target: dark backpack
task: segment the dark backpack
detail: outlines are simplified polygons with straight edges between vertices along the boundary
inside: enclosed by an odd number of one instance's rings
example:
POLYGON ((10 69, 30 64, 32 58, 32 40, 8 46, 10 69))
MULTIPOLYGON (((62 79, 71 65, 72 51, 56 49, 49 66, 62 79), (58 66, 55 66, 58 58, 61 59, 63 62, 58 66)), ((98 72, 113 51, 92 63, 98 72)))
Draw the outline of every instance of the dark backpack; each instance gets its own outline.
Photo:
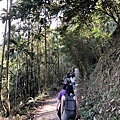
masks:
POLYGON ((64 105, 65 112, 66 114, 68 119, 72 119, 76 117, 76 102, 73 97, 74 97, 74 95, 68 96, 66 93, 65 98, 65 107, 64 105))

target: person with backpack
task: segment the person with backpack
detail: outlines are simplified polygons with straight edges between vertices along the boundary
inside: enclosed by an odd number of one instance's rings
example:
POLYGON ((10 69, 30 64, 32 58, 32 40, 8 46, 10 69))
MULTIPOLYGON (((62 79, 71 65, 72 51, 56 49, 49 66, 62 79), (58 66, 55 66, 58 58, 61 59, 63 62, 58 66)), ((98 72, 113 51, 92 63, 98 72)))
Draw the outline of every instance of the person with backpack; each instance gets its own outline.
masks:
POLYGON ((73 86, 72 85, 68 85, 66 89, 66 94, 62 96, 61 103, 61 113, 62 117, 61 115, 61 120, 75 120, 76 116, 76 111, 78 107, 76 96, 75 97, 73 86))
POLYGON ((66 84, 70 84, 71 82, 70 77, 71 77, 69 72, 68 72, 64 79, 64 83, 66 84))
POLYGON ((57 114, 60 120, 61 120, 61 103, 60 105, 62 96, 66 94, 66 88, 67 84, 63 84, 63 88, 62 89, 59 93, 58 95, 57 102, 56 106, 57 114))

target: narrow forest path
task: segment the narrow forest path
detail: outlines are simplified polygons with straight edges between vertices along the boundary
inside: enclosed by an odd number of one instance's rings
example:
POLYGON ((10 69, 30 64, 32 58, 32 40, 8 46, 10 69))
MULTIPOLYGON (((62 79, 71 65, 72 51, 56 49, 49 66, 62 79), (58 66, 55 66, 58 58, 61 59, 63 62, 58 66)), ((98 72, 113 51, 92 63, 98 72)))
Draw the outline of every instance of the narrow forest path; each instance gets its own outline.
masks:
POLYGON ((34 115, 32 119, 31 117, 31 120, 59 120, 57 116, 56 108, 57 98, 58 97, 54 97, 54 98, 49 99, 45 101, 45 105, 41 106, 43 107, 37 107, 39 108, 34 111, 34 115))
MULTIPOLYGON (((28 120, 59 120, 57 114, 56 108, 57 98, 58 93, 55 95, 56 96, 45 101, 45 106, 44 104, 41 108, 41 106, 36 109, 33 113, 34 114, 31 118, 31 119, 28 120)), ((75 71, 76 80, 77 79, 79 79, 79 72, 77 68, 75 71)))

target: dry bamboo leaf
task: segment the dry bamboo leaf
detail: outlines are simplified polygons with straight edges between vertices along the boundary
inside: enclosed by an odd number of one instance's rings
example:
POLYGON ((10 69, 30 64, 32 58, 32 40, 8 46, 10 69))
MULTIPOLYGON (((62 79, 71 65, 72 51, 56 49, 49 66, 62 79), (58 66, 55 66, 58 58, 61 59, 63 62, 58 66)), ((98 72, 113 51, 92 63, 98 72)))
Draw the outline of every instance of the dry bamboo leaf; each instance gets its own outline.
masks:
POLYGON ((94 115, 93 120, 97 120, 95 116, 94 115))
POLYGON ((118 114, 120 115, 120 110, 118 110, 118 114))
POLYGON ((115 101, 114 97, 110 102, 110 104, 114 102, 115 101))
POLYGON ((83 99, 86 97, 82 96, 80 97, 83 99))
POLYGON ((100 109, 99 114, 101 114, 103 110, 104 109, 100 109))

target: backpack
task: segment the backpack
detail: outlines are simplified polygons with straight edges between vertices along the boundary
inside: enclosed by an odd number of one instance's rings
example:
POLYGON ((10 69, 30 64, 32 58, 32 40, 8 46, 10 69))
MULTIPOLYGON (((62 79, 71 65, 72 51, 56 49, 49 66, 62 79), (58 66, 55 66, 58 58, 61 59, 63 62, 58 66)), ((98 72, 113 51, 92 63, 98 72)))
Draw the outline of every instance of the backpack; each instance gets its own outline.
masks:
POLYGON ((66 114, 68 119, 72 119, 76 117, 76 102, 73 97, 74 97, 74 95, 68 96, 66 93, 65 98, 65 107, 64 105, 65 112, 66 114))
POLYGON ((70 78, 66 77, 65 80, 67 84, 70 84, 71 81, 70 78))

